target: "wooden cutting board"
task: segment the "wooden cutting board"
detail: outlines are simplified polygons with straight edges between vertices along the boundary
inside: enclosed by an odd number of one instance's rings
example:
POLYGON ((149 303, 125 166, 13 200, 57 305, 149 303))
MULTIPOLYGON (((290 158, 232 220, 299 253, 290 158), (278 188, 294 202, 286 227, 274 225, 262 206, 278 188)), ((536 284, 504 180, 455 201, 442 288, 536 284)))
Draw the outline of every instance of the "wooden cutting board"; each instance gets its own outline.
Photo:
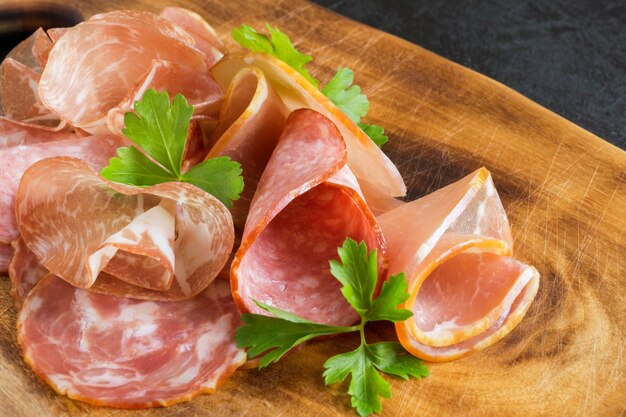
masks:
MULTIPOLYGON (((403 40, 346 19, 303 0, 275 1, 214 0, 174 2, 138 0, 109 2, 69 0, 58 2, 85 15, 124 7, 157 11, 163 6, 178 4, 200 12, 225 39, 232 28, 245 22, 260 28, 267 21, 288 33, 301 50, 311 53, 316 59, 310 67, 318 78, 327 81, 339 65, 349 66, 372 103, 369 120, 388 129, 391 140, 383 149, 398 165, 408 185, 411 200, 458 179, 484 164, 490 169, 511 220, 517 257, 536 266, 543 276, 537 297, 524 321, 502 341, 472 357, 452 363, 430 365, 432 376, 423 380, 406 382, 392 378, 393 398, 383 401, 383 416, 557 416, 618 416, 626 409, 624 349, 626 328, 626 153, 498 83, 403 40)), ((22 361, 15 333, 16 312, 9 294, 9 281, 2 281, 0 301, 0 415, 5 416, 289 416, 353 416, 344 387, 325 387, 321 376, 324 359, 354 347, 356 340, 347 336, 310 345, 265 370, 240 370, 215 393, 166 409, 134 411, 97 408, 54 394, 22 361)), ((372 338, 394 334, 389 326, 371 328, 372 338)))

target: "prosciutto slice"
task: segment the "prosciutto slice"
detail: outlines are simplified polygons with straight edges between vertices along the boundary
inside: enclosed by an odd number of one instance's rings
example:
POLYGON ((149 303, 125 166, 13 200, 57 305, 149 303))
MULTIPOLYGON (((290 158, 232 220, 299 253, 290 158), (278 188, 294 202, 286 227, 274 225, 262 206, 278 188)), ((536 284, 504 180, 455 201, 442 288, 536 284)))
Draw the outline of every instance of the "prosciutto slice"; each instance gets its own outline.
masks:
POLYGON ((423 359, 440 362, 459 358, 490 345, 509 333, 525 315, 537 291, 539 275, 536 269, 511 258, 512 241, 509 223, 489 173, 484 167, 459 181, 422 198, 403 205, 377 218, 388 243, 389 259, 389 275, 405 271, 408 280, 411 297, 401 306, 414 311, 414 317, 396 324, 399 340, 408 351, 423 359))
POLYGON ((206 158, 211 158, 219 156, 228 156, 241 164, 245 183, 245 188, 239 200, 235 201, 232 210, 235 225, 239 228, 243 229, 251 200, 256 190, 259 180, 284 128, 288 113, 287 109, 272 87, 267 81, 262 71, 254 67, 245 67, 233 79, 229 85, 219 119, 219 123, 213 134, 213 145, 206 158))
POLYGON ((240 247, 236 254, 231 267, 231 284, 234 298, 242 311, 267 314, 251 300, 254 299, 300 315, 315 322, 339 325, 349 325, 359 317, 342 296, 339 282, 330 275, 328 260, 337 257, 337 249, 347 236, 359 241, 365 241, 368 248, 378 250, 379 273, 383 276, 386 266, 385 243, 378 225, 365 203, 355 178, 347 165, 347 150, 341 134, 331 121, 313 110, 301 109, 291 114, 277 146, 262 176, 251 204, 240 247))
POLYGON ((76 288, 55 276, 47 275, 35 287, 25 301, 18 318, 18 338, 26 363, 58 393, 87 403, 122 408, 142 408, 168 405, 189 400, 201 393, 212 393, 219 382, 226 378, 245 362, 246 353, 236 347, 234 340, 235 329, 240 325, 239 313, 232 300, 227 282, 218 280, 196 297, 182 302, 144 301, 97 294, 76 288))
POLYGON ((201 74, 206 73, 208 69, 204 54, 196 49, 194 39, 183 30, 169 21, 153 14, 139 11, 114 11, 93 16, 88 20, 68 30, 55 44, 50 54, 39 84, 39 95, 45 106, 72 125, 94 134, 106 132, 107 112, 123 102, 138 81, 150 70, 154 60, 167 61, 201 74))
POLYGON ((53 46, 53 42, 48 35, 42 28, 38 28, 33 35, 34 39, 32 49, 32 53, 41 68, 45 67, 49 54, 53 46))
POLYGON ((7 58, 2 63, 1 69, 2 73, 2 106, 5 116, 15 120, 21 120, 30 121, 54 119, 49 110, 44 107, 41 103, 37 91, 40 75, 32 69, 11 58, 7 58))
POLYGON ((35 255, 28 249, 22 239, 18 238, 12 244, 14 252, 8 269, 9 277, 11 282, 12 294, 19 311, 25 298, 32 289, 48 272, 39 262, 35 255))
POLYGON ((254 66, 260 68, 290 111, 303 107, 312 109, 322 114, 334 123, 341 133, 346 143, 348 164, 361 186, 366 199, 372 207, 390 208, 394 205, 386 201, 406 194, 406 187, 402 178, 394 164, 371 140, 367 135, 324 95, 300 74, 281 61, 267 54, 254 52, 246 53, 239 52, 228 55, 211 69, 212 74, 220 85, 225 88, 239 71, 246 66, 254 66))
POLYGON ((8 271, 11 260, 13 256, 13 250, 10 245, 4 243, 0 243, 0 274, 4 274, 8 271))
POLYGON ((192 185, 184 183, 165 183, 146 188, 140 188, 111 183, 103 179, 85 163, 77 159, 61 157, 43 160, 31 166, 21 179, 16 198, 16 215, 20 233, 25 243, 45 268, 75 286, 97 292, 144 299, 173 300, 188 299, 198 294, 210 284, 226 263, 234 243, 234 230, 229 210, 216 198, 192 185))
MULTIPOLYGON (((100 169, 108 164, 109 159, 114 155, 117 148, 126 144, 125 139, 112 135, 93 136, 84 138, 80 138, 69 132, 53 132, 45 128, 16 123, 0 118, 0 131, 7 134, 0 136, 0 182, 1 186, 0 191, 0 243, 9 244, 17 238, 19 234, 15 218, 15 198, 19 182, 27 168, 37 161, 54 156, 71 156, 79 158, 95 169, 100 169)), ((57 184, 48 183, 47 188, 54 189, 57 184)))

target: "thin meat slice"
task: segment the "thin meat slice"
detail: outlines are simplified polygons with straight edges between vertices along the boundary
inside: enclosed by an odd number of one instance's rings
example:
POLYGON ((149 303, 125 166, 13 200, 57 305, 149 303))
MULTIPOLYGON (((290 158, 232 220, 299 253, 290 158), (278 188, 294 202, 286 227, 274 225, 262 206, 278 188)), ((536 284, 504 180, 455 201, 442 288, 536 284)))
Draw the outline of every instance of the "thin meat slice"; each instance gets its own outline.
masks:
POLYGON ((340 133, 329 119, 310 109, 300 109, 291 114, 277 146, 262 176, 251 204, 240 247, 236 254, 231 267, 231 285, 234 297, 241 310, 262 314, 268 314, 254 303, 254 299, 300 315, 315 322, 347 326, 359 318, 340 292, 340 284, 330 273, 328 260, 337 257, 337 248, 348 237, 365 242, 370 250, 377 249, 380 277, 386 272, 386 259, 385 244, 379 227, 364 201, 355 178, 346 164, 346 146, 340 133))
POLYGON ((72 28, 64 27, 60 27, 62 28, 51 28, 47 30, 47 33, 52 42, 55 43, 67 32, 72 28))
MULTIPOLYGON (((224 88, 229 85, 234 76, 243 68, 251 65, 260 68, 290 111, 303 107, 312 109, 324 115, 336 125, 345 140, 347 151, 348 165, 362 186, 362 190, 367 201, 380 201, 386 198, 405 196, 406 192, 406 187, 400 174, 395 166, 367 135, 322 93, 299 73, 281 61, 267 54, 254 52, 246 53, 239 52, 228 55, 211 69, 212 74, 220 85, 224 88), (367 187, 363 186, 363 181, 367 181, 367 187)), ((374 207, 382 205, 378 202, 374 207)))
POLYGON ((5 243, 0 243, 0 274, 4 274, 8 272, 9 267, 11 260, 13 256, 13 250, 11 246, 5 243))
POLYGON ((113 133, 121 135, 124 127, 124 114, 134 108, 134 103, 140 100, 148 89, 153 89, 159 92, 167 91, 172 98, 177 94, 183 94, 190 105, 194 105, 194 115, 217 116, 224 95, 222 89, 208 73, 202 73, 192 68, 162 60, 154 60, 146 74, 142 76, 138 83, 116 107, 108 111, 107 120, 108 129, 113 133))
POLYGON ((226 263, 234 243, 234 229, 228 209, 216 198, 194 186, 186 183, 171 182, 144 188, 127 186, 108 182, 82 161, 72 158, 49 158, 31 166, 21 179, 16 198, 16 215, 20 233, 25 243, 45 268, 77 287, 108 294, 146 299, 171 300, 189 299, 204 290, 213 280, 226 263))
POLYGON ((161 11, 160 16, 172 22, 180 27, 193 37, 195 41, 196 47, 204 53, 206 57, 208 66, 212 66, 223 57, 223 53, 225 48, 214 29, 198 14, 187 9, 176 7, 166 7, 161 11))
POLYGON ((156 59, 175 63, 200 73, 207 73, 207 68, 203 54, 195 48, 193 38, 170 21, 146 12, 136 11, 115 11, 97 15, 68 30, 55 44, 50 54, 39 84, 39 94, 44 105, 60 117, 75 126, 94 134, 106 131, 107 114, 110 109, 118 106, 150 68, 156 59))
POLYGON ((95 405, 123 408, 143 408, 169 405, 189 400, 202 393, 213 393, 218 384, 245 362, 246 354, 234 343, 234 334, 240 323, 239 313, 232 300, 227 282, 219 279, 195 298, 178 302, 146 301, 96 294, 76 288, 55 276, 47 275, 36 286, 25 301, 18 318, 18 338, 25 360, 41 378, 60 394, 95 405))
POLYGON ((413 317, 395 325, 399 338, 404 347, 416 356, 433 361, 445 361, 464 356, 494 343, 513 329, 523 317, 536 293, 539 277, 537 270, 511 258, 512 241, 509 223, 488 170, 482 168, 459 181, 422 198, 403 205, 377 217, 389 246, 389 274, 406 272, 411 296, 402 306, 415 312, 413 317))
POLYGON ((77 135, 75 133, 65 130, 59 130, 48 127, 36 125, 29 123, 12 120, 5 117, 0 117, 0 150, 6 148, 21 145, 28 145, 43 142, 48 142, 71 139, 75 139, 77 135))
POLYGON ((41 104, 37 91, 40 75, 32 69, 11 58, 8 58, 3 61, 1 66, 2 76, 2 108, 6 117, 16 120, 33 121, 58 119, 47 109, 41 104))
MULTIPOLYGON (((13 146, 0 147, 0 182, 1 186, 0 191, 0 243, 9 244, 18 237, 19 233, 15 217, 15 200, 19 182, 26 170, 34 163, 43 159, 55 156, 70 156, 79 158, 92 167, 99 170, 108 164, 110 158, 115 155, 116 149, 126 144, 125 139, 112 135, 93 136, 84 138, 80 138, 67 132, 52 132, 43 128, 0 122, 0 131, 4 127, 14 131, 4 142, 13 146)), ((58 184, 48 182, 43 189, 54 190, 58 184)))
POLYGON ((14 254, 11 260, 8 272, 11 281, 12 293, 17 307, 20 309, 26 297, 32 289, 48 272, 39 262, 35 255, 28 249, 22 239, 18 238, 12 244, 14 254))
POLYGON ((260 178, 284 128, 288 113, 287 109, 272 87, 267 81, 262 71, 254 67, 246 67, 235 76, 229 85, 219 119, 219 123, 213 134, 213 145, 206 158, 221 156, 228 156, 242 165, 245 188, 239 200, 235 201, 231 211, 236 226, 241 229, 244 227, 250 203, 255 192, 260 178))
POLYGON ((32 48, 32 53, 37 60, 38 63, 41 68, 45 67, 49 54, 53 46, 53 42, 48 35, 42 28, 38 28, 33 35, 35 36, 32 48))

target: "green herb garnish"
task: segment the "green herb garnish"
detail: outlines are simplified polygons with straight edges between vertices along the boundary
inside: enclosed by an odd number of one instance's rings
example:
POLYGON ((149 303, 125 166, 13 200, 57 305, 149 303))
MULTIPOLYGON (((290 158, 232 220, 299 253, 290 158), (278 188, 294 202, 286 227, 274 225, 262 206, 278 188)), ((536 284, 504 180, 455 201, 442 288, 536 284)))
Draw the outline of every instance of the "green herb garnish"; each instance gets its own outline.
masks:
POLYGON ((244 187, 241 165, 227 157, 217 157, 202 162, 183 174, 182 166, 188 131, 193 109, 183 95, 177 94, 171 103, 167 92, 158 93, 150 88, 144 94, 141 100, 134 103, 135 113, 127 112, 124 118, 125 126, 122 133, 142 149, 145 153, 133 146, 118 148, 117 154, 101 172, 102 176, 110 181, 138 186, 149 186, 172 181, 180 181, 190 183, 213 195, 230 208, 233 200, 237 200, 244 187))
POLYGON ((361 343, 358 348, 350 352, 333 356, 324 363, 324 378, 327 385, 343 381, 349 374, 351 378, 348 390, 352 405, 362 417, 382 410, 379 397, 389 398, 391 394, 390 385, 380 374, 381 372, 407 379, 411 377, 421 378, 429 375, 429 371, 421 360, 411 355, 397 342, 384 342, 368 344, 365 338, 365 326, 370 321, 387 321, 396 322, 406 320, 412 316, 412 311, 396 307, 408 299, 407 282, 404 273, 392 276, 383 285, 380 295, 373 300, 377 279, 377 259, 375 249, 368 253, 365 242, 358 244, 348 237, 338 251, 340 260, 330 260, 331 274, 342 283, 341 293, 361 317, 361 323, 354 326, 333 326, 318 324, 255 300, 259 307, 271 313, 274 317, 255 314, 243 314, 242 319, 244 325, 237 330, 235 340, 240 348, 249 348, 248 358, 260 357, 260 369, 277 361, 292 348, 317 336, 359 331, 361 343))

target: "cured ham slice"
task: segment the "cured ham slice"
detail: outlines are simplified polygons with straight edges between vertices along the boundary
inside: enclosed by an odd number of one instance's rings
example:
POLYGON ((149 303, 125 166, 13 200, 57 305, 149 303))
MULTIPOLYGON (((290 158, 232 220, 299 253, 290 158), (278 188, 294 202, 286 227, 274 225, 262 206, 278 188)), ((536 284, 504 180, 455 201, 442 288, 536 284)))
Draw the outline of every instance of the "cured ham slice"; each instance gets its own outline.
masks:
POLYGON ((146 301, 96 294, 73 287, 58 277, 47 275, 35 287, 25 301, 18 319, 18 338, 26 363, 58 393, 87 403, 122 408, 142 408, 168 405, 189 400, 201 393, 212 393, 219 382, 226 378, 245 362, 246 352, 236 347, 234 340, 235 329, 240 325, 239 313, 232 300, 227 282, 219 280, 193 299, 179 302, 146 301))
POLYGON ((202 74, 208 70, 203 53, 196 49, 194 39, 184 31, 169 21, 153 14, 139 11, 116 11, 97 15, 67 31, 55 44, 50 54, 39 84, 39 94, 44 105, 60 117, 75 126, 94 134, 106 132, 107 112, 122 103, 135 85, 150 69, 154 60, 168 61, 202 74))
POLYGON ((511 258, 512 241, 508 220, 488 171, 483 168, 459 181, 422 198, 403 205, 377 218, 388 243, 390 275, 405 271, 408 280, 410 297, 402 306, 415 312, 413 317, 396 325, 399 340, 408 351, 421 358, 438 362, 456 359, 488 346, 508 334, 525 315, 537 291, 540 274, 535 269, 511 258))
POLYGON ((330 120, 318 113, 308 109, 294 111, 289 117, 284 132, 262 176, 251 204, 240 247, 236 254, 231 267, 231 285, 234 297, 241 310, 262 314, 268 314, 254 304, 254 299, 294 313, 316 322, 339 325, 349 325, 359 317, 342 296, 339 282, 330 275, 328 260, 337 257, 337 247, 341 245, 347 236, 359 241, 365 241, 368 248, 378 250, 379 273, 383 276, 386 266, 385 243, 379 227, 360 194, 358 183, 346 164, 347 157, 346 146, 340 133, 330 120))
POLYGON ((53 46, 53 42, 48 35, 42 28, 38 28, 34 34, 34 39, 32 49, 33 56, 36 58, 38 63, 41 68, 45 67, 49 54, 53 46))
POLYGON ((366 180, 367 187, 363 187, 363 192, 367 201, 373 200, 381 201, 385 198, 397 197, 406 195, 406 187, 400 174, 395 166, 367 135, 325 96, 307 80, 303 76, 281 61, 267 54, 254 52, 246 53, 241 52, 228 55, 211 69, 212 74, 220 85, 224 88, 229 85, 234 76, 243 68, 250 65, 260 68, 290 111, 303 107, 312 109, 324 115, 334 123, 341 133, 346 143, 349 166, 362 186, 366 180))
POLYGON ((2 106, 5 116, 17 120, 29 120, 50 119, 54 118, 48 110, 40 102, 37 91, 40 75, 30 68, 11 58, 7 58, 2 63, 1 69, 2 73, 2 106))
POLYGON ((288 110, 266 79, 262 71, 254 67, 246 67, 235 76, 229 85, 219 119, 219 123, 213 135, 215 141, 206 158, 211 158, 219 156, 228 156, 242 165, 245 188, 239 200, 235 201, 231 211, 236 226, 243 229, 248 211, 249 206, 262 173, 274 149, 283 130, 288 114, 288 110))
POLYGON ((10 245, 4 243, 0 243, 0 274, 4 274, 8 271, 11 260, 13 256, 13 250, 10 245))
POLYGON ((21 180, 16 199, 16 215, 22 239, 45 268, 77 287, 88 288, 92 291, 144 299, 173 300, 188 299, 198 294, 211 283, 226 263, 234 243, 234 230, 229 210, 216 198, 190 184, 169 182, 146 188, 133 187, 107 182, 85 163, 73 158, 49 158, 30 166, 21 180))
POLYGON ((61 28, 51 28, 47 30, 47 33, 52 42, 55 43, 59 40, 59 38, 72 28, 63 27, 61 28))
POLYGON ((25 298, 32 289, 48 272, 39 262, 35 255, 28 249, 20 237, 12 243, 14 254, 11 260, 8 271, 11 282, 12 292, 17 307, 20 309, 25 298))
MULTIPOLYGON (((71 156, 82 159, 90 166, 98 170, 107 165, 110 158, 114 155, 117 148, 126 144, 125 139, 112 135, 93 136, 84 138, 80 138, 68 132, 53 132, 44 128, 14 123, 0 118, 0 131, 13 132, 8 135, 0 137, 0 182, 1 186, 0 191, 0 243, 8 244, 17 238, 19 234, 14 214, 15 208, 15 198, 19 182, 27 168, 37 161, 54 156, 71 156)), ((45 188, 52 190, 57 184, 49 183, 45 188)))
POLYGON ((207 65, 212 66, 222 58, 225 48, 214 29, 198 14, 187 9, 176 7, 166 7, 161 11, 160 16, 172 22, 180 27, 193 37, 197 48, 205 53, 207 57, 207 65))
POLYGON ((171 97, 177 94, 183 94, 189 103, 194 106, 194 114, 198 115, 217 116, 223 96, 223 90, 208 73, 200 73, 191 68, 161 60, 155 60, 148 71, 120 104, 108 112, 107 119, 108 129, 112 132, 121 135, 124 127, 124 114, 134 108, 134 103, 142 98, 144 93, 149 89, 153 89, 157 91, 167 91, 171 97))

